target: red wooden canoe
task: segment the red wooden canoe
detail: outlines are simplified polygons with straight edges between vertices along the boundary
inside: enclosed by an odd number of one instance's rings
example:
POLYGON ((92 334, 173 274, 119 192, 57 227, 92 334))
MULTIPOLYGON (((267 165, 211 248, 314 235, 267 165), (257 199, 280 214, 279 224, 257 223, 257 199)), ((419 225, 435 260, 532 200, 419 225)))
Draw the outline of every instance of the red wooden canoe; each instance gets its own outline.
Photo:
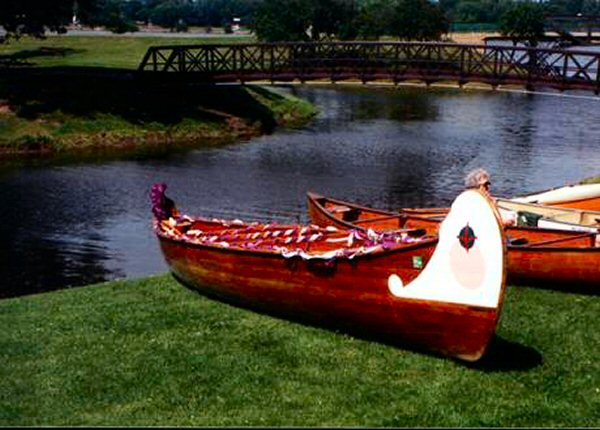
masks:
MULTIPOLYGON (((508 239, 507 270, 508 282, 525 285, 537 285, 562 288, 567 287, 573 291, 590 291, 597 292, 600 285, 600 239, 599 230, 590 226, 579 226, 583 231, 575 231, 523 226, 512 226, 505 229, 508 239)), ((435 235, 440 222, 446 217, 443 211, 397 212, 371 208, 345 201, 329 198, 310 192, 307 194, 309 216, 315 224, 323 226, 329 225, 345 229, 373 230, 381 232, 409 228, 424 228, 428 234, 435 235)))
POLYGON ((479 191, 467 191, 458 196, 440 230, 439 239, 408 230, 386 233, 347 231, 329 227, 251 223, 185 217, 154 220, 154 229, 167 264, 178 279, 208 295, 235 304, 270 314, 330 328, 338 328, 350 333, 468 361, 478 360, 483 354, 495 331, 501 308, 505 282, 505 239, 496 210, 479 191))

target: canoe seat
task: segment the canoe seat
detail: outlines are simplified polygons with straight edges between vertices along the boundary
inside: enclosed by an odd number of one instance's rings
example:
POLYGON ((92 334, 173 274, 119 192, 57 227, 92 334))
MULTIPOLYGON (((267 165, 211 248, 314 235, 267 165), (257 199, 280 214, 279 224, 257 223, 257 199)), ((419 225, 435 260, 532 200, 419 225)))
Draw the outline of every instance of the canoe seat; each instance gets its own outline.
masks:
POLYGON ((350 210, 351 209, 347 206, 343 205, 337 205, 332 207, 331 206, 330 212, 335 213, 342 213, 350 210))
POLYGON ((410 230, 406 231, 406 232, 408 236, 413 238, 425 236, 427 232, 426 233, 426 229, 412 229, 414 230, 410 230))
POLYGON ((359 209, 355 208, 349 208, 349 210, 344 212, 342 217, 344 221, 353 222, 359 219, 360 211, 359 209))
POLYGON ((361 211, 357 208, 351 208, 347 206, 343 205, 339 205, 329 210, 335 214, 341 214, 341 218, 345 221, 352 222, 358 220, 361 211))

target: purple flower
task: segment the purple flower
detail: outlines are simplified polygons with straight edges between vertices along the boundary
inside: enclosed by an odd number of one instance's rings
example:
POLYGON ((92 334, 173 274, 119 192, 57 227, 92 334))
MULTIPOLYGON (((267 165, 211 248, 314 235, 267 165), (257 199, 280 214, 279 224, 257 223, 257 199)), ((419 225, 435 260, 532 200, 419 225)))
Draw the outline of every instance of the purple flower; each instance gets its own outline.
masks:
POLYGON ((152 186, 150 195, 151 199, 152 207, 152 211, 156 219, 160 220, 164 220, 170 217, 175 215, 176 211, 174 202, 164 194, 167 187, 166 183, 157 183, 152 186))

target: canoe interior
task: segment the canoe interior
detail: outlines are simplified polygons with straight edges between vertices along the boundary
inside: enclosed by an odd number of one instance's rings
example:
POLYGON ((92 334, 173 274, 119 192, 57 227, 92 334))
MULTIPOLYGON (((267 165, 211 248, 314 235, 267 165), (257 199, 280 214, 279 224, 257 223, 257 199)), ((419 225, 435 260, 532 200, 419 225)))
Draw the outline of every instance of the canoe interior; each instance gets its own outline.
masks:
POLYGON ((557 221, 568 223, 595 226, 600 226, 600 212, 553 206, 548 206, 517 202, 506 199, 498 199, 497 200, 498 207, 512 211, 537 214, 550 219, 557 221))

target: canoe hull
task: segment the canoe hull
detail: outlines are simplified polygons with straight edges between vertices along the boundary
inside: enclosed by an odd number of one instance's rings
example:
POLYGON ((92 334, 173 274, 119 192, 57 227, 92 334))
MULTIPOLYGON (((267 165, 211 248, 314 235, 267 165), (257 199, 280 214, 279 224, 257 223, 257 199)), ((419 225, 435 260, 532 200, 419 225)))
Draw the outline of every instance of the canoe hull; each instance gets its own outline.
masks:
POLYGON ((542 248, 510 247, 507 256, 507 263, 508 267, 507 282, 523 285, 541 285, 547 287, 561 288, 567 286, 571 291, 592 292, 598 293, 600 285, 600 248, 596 247, 592 248, 560 247, 555 248, 547 247, 542 248))
POLYGON ((600 211, 600 197, 596 197, 598 198, 593 198, 577 200, 565 202, 552 203, 553 206, 555 206, 567 208, 571 208, 584 210, 595 211, 600 211))
MULTIPOLYGON (((529 227, 507 227, 506 232, 509 240, 523 240, 527 242, 526 246, 513 245, 509 244, 507 248, 507 282, 521 285, 567 287, 571 290, 593 291, 600 288, 600 247, 596 243, 596 237, 573 231, 566 231, 529 227)), ((329 225, 341 228, 363 228, 367 226, 377 231, 382 231, 404 227, 425 228, 429 234, 435 234, 443 216, 442 212, 433 218, 417 216, 412 211, 407 214, 370 208, 348 202, 328 198, 309 192, 307 196, 309 217, 315 224, 323 226, 329 225), (344 206, 371 214, 363 216, 374 221, 355 224, 341 220, 326 209, 321 202, 333 202, 332 205, 344 206), (385 223, 379 223, 376 219, 386 215, 396 215, 397 220, 387 219, 385 223)), ((437 215, 434 210, 429 216, 437 215)))
POLYGON ((418 275, 422 269, 415 268, 413 257, 420 257, 426 262, 433 252, 433 246, 417 246, 409 251, 393 252, 351 260, 341 259, 332 266, 300 259, 286 259, 280 256, 230 250, 217 250, 159 237, 163 254, 174 275, 188 285, 209 296, 218 298, 226 302, 272 315, 329 328, 340 329, 348 333, 423 350, 468 361, 475 361, 482 356, 495 330, 499 310, 492 308, 401 298, 389 294, 388 281, 390 273, 396 272, 409 281, 418 275))

